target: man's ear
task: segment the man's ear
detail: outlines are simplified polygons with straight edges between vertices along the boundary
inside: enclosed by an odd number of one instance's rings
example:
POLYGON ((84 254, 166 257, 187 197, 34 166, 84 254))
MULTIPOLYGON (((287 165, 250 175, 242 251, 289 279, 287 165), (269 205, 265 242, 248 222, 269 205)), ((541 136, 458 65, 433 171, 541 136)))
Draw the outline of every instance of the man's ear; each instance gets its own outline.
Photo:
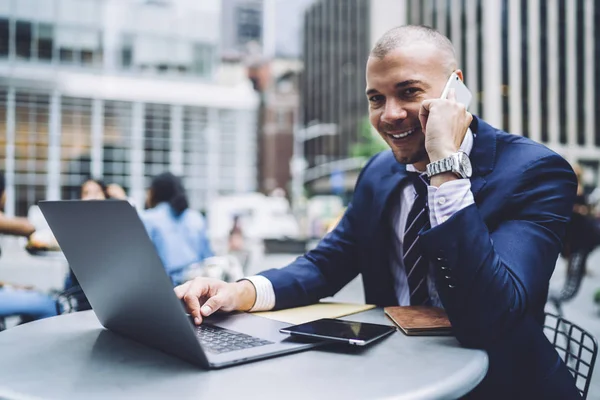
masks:
POLYGON ((464 82, 464 79, 462 70, 458 69, 455 72, 458 77, 464 82))

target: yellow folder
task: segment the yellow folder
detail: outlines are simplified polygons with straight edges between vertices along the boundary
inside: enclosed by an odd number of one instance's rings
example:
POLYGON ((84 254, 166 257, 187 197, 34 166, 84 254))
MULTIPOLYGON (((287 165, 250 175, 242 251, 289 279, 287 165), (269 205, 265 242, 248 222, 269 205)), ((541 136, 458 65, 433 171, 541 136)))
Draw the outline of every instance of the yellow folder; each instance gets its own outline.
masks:
POLYGON ((375 308, 375 305, 365 304, 342 303, 332 302, 322 302, 311 305, 275 311, 256 312, 252 314, 259 316, 292 324, 299 324, 312 321, 323 318, 336 318, 353 314, 375 308))

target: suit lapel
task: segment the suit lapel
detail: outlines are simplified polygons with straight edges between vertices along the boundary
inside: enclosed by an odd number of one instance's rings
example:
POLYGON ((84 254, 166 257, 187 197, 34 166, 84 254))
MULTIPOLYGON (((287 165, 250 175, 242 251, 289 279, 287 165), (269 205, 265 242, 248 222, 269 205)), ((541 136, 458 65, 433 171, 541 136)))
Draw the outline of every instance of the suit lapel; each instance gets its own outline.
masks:
POLYGON ((473 171, 471 179, 471 190, 475 198, 480 191, 485 186, 486 182, 485 176, 492 171, 495 163, 496 155, 496 140, 495 129, 474 115, 470 128, 475 135, 473 147, 469 157, 472 165, 473 171))

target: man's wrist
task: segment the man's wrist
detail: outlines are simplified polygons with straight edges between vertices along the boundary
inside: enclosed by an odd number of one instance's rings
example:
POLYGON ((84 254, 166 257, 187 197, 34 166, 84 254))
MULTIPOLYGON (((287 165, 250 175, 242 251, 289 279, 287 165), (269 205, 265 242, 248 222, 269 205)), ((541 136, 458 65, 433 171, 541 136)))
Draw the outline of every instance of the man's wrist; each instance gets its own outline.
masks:
POLYGON ((452 172, 448 171, 449 172, 445 172, 432 176, 430 179, 430 185, 439 188, 442 184, 459 179, 460 179, 457 175, 452 172))
POLYGON ((453 154, 457 152, 458 150, 451 151, 453 150, 449 149, 448 150, 442 151, 434 151, 428 152, 429 162, 432 163, 449 157, 453 154))
POLYGON ((236 309, 240 311, 248 311, 252 309, 256 301, 257 296, 257 292, 255 287, 251 280, 243 279, 239 281, 232 284, 236 285, 238 296, 239 301, 236 309))

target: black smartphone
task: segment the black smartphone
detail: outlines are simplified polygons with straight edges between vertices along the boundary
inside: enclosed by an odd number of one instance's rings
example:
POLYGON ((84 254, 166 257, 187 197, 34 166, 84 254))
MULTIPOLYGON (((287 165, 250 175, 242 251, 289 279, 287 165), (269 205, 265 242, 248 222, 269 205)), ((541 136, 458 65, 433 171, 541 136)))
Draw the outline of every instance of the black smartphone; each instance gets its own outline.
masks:
POLYGON ((333 319, 325 318, 302 324, 280 329, 280 332, 296 336, 315 338, 335 342, 341 342, 359 346, 365 346, 396 331, 395 326, 333 319))

